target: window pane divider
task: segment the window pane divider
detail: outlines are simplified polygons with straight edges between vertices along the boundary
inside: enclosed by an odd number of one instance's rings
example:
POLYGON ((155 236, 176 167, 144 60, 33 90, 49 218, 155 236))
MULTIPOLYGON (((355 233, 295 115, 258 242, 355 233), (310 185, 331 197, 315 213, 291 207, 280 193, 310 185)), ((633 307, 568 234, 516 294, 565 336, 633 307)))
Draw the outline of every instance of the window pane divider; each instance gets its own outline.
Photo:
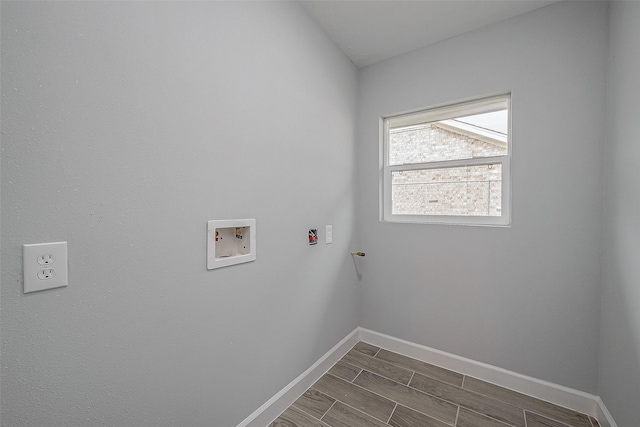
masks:
POLYGON ((470 166, 489 164, 502 163, 506 161, 507 156, 495 156, 491 157, 480 157, 469 159, 438 161, 422 163, 417 163, 398 165, 391 165, 387 166, 390 171, 403 171, 418 170, 431 169, 446 168, 470 166))

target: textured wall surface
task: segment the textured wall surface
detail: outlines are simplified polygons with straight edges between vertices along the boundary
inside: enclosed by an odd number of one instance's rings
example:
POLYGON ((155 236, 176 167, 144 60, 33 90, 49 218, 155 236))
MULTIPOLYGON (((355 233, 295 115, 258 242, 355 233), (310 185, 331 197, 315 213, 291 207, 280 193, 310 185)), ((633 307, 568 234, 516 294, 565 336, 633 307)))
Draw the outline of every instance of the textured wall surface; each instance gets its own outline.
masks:
POLYGON ((597 392, 597 379, 602 251, 602 212, 604 115, 607 27, 607 3, 562 2, 360 70, 358 137, 359 239, 368 259, 363 268, 361 326, 588 392, 597 392), (512 226, 507 228, 379 223, 379 119, 397 113, 507 91, 512 92, 512 226))
POLYGON ((352 63, 329 41, 297 3, 278 2, 2 2, 2 424, 8 426, 234 426, 307 368, 358 325, 358 284, 351 257, 354 207, 354 145, 357 72, 352 63), (255 218, 257 222, 257 261, 207 272, 205 260, 207 219, 255 218), (69 287, 25 295, 22 291, 22 244, 59 241, 69 241, 69 287), (307 228, 333 224, 334 244, 307 246, 307 228))
POLYGON ((637 118, 640 107, 640 86, 638 82, 640 69, 640 2, 611 2, 607 118, 608 139, 606 148, 605 179, 606 184, 604 269, 599 393, 615 419, 619 427, 631 427, 639 425, 638 400, 640 393, 640 266, 640 192, 639 188, 640 178, 640 123, 637 118))

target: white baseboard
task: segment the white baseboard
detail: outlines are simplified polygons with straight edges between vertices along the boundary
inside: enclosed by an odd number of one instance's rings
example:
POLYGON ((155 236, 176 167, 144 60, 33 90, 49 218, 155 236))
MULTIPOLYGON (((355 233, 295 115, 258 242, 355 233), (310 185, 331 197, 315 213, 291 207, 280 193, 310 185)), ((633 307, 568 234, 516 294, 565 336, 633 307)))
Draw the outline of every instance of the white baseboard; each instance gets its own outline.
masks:
POLYGON ((356 328, 324 355, 308 369, 291 382, 248 417, 236 426, 239 427, 266 427, 294 402, 299 397, 320 378, 339 360, 359 341, 358 333, 360 328, 356 328))
POLYGON ((525 394, 590 415, 598 419, 602 427, 618 427, 600 397, 549 382, 530 377, 494 366, 400 339, 359 327, 342 340, 308 369, 300 375, 243 421, 236 427, 266 427, 323 375, 360 340, 388 350, 492 383, 525 394))
POLYGON ((596 409, 597 411, 597 416, 593 416, 598 419, 602 427, 618 427, 614 420, 604 403, 598 395, 597 400, 598 405, 596 409))

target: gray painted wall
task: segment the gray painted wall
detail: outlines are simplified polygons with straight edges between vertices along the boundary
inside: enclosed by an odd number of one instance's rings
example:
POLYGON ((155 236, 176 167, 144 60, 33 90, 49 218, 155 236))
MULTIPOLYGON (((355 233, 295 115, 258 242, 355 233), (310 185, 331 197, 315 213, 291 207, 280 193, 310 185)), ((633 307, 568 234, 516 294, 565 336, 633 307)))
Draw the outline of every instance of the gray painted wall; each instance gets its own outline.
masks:
POLYGON ((638 44, 640 40, 640 2, 611 2, 609 53, 607 119, 608 137, 606 153, 605 225, 604 267, 599 393, 615 419, 619 427, 630 427, 639 425, 638 400, 640 393, 640 244, 638 238, 640 234, 640 194, 638 188, 640 181, 640 123, 637 116, 640 109, 640 86, 637 81, 640 74, 640 53, 638 44))
POLYGON ((357 70, 296 3, 190 2, 46 2, 2 2, 2 421, 5 426, 111 426, 236 425, 321 356, 358 325, 358 283, 349 251, 353 250, 355 121, 357 70), (235 218, 257 218, 257 261, 213 271, 205 270, 206 221, 235 218), (22 244, 65 240, 69 241, 69 287, 26 295, 22 293, 22 244), (307 246, 308 227, 333 224, 334 244, 307 246))
POLYGON ((367 255, 363 270, 361 326, 584 391, 596 393, 599 336, 602 233, 604 108, 607 30, 607 5, 599 2, 562 2, 360 70, 358 135, 359 239, 367 255), (389 114, 506 90, 512 91, 513 131, 512 182, 512 226, 508 228, 379 223, 379 118, 389 114))
POLYGON ((638 182, 637 76, 640 4, 612 1, 608 61, 607 133, 604 125, 607 12, 606 4, 564 2, 361 70, 359 102, 356 95, 357 71, 295 3, 16 3, 2 2, 2 283, 2 425, 178 425, 236 425, 358 325, 600 395, 621 427, 631 426, 640 383, 637 248, 639 202, 629 184, 638 182), (381 115, 511 88, 514 112, 513 226, 502 228, 388 224, 378 222, 378 120, 381 115), (204 269, 206 220, 254 216, 258 221, 258 260, 253 263, 211 271, 204 269), (22 295, 21 244, 69 240, 70 284, 68 288, 22 295), (334 244, 307 247, 306 229, 334 225, 334 244), (367 250, 367 257, 357 261, 364 278, 359 285, 348 250, 367 250), (604 270, 600 345, 600 280, 604 270), (606 181, 606 209, 602 216, 603 177, 606 181))

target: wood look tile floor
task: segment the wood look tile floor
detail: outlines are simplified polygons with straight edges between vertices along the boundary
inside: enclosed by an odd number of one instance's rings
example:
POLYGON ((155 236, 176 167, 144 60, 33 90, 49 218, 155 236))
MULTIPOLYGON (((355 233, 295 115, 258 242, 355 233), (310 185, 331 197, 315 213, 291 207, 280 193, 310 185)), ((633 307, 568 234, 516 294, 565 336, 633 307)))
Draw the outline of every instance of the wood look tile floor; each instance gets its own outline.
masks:
POLYGON ((591 417, 490 383, 382 349, 360 341, 336 364, 273 422, 268 427, 492 427, 600 427, 598 421, 591 417))

